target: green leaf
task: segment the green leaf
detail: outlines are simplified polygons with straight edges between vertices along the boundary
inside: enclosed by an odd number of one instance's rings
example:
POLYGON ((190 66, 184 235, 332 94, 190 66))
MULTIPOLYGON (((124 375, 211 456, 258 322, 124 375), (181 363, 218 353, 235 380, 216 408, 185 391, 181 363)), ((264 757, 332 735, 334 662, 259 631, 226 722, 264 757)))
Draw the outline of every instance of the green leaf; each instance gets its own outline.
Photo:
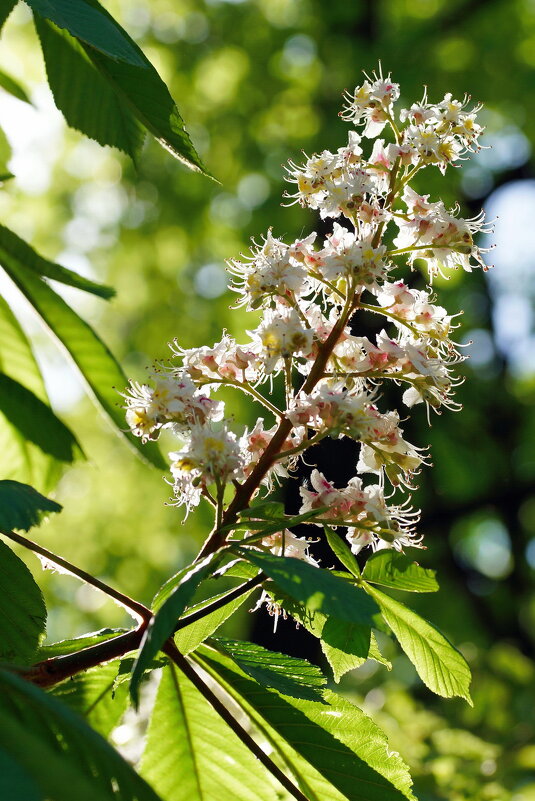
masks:
POLYGON ((62 266, 45 259, 23 240, 12 231, 4 226, 0 225, 0 263, 4 264, 4 260, 16 262, 21 266, 42 278, 52 279, 61 283, 93 294, 105 299, 109 299, 115 295, 115 290, 110 287, 97 283, 62 266))
MULTIPOLYGON (((46 623, 46 609, 42 594, 31 573, 22 560, 13 553, 9 547, 0 540, 0 660, 20 664, 29 664, 35 655, 40 638, 44 635, 46 623)), ((4 510, 0 499, 0 510, 4 510)))
POLYGON ((81 454, 81 449, 74 435, 54 413, 50 407, 36 396, 28 389, 6 375, 0 372, 0 411, 20 433, 23 438, 35 444, 45 453, 60 461, 70 463, 74 461, 77 455, 81 454))
POLYGON ((38 787, 22 766, 11 757, 4 749, 0 748, 0 798, 12 801, 45 801, 44 797, 38 787))
POLYGON ((257 576, 259 572, 259 569, 243 559, 235 559, 225 565, 216 572, 214 576, 223 576, 248 580, 257 576))
POLYGON ((45 281, 26 269, 25 265, 14 256, 4 252, 0 260, 5 270, 34 308, 45 325, 64 347, 84 378, 94 399, 115 425, 116 431, 125 437, 143 457, 149 460, 160 469, 167 469, 167 465, 154 442, 143 446, 140 439, 129 433, 124 433, 125 423, 124 414, 119 405, 120 397, 117 390, 126 386, 127 380, 119 365, 111 353, 90 326, 77 315, 62 298, 49 287, 45 281))
POLYGON ((276 585, 295 599, 305 604, 309 612, 320 611, 327 615, 331 615, 345 621, 350 622, 371 625, 373 616, 377 611, 376 605, 370 602, 364 591, 333 575, 329 571, 315 567, 295 558, 281 557, 255 550, 234 547, 233 550, 259 568, 274 581, 276 585))
POLYGON ((325 692, 324 699, 328 704, 281 696, 276 692, 261 688, 227 657, 202 645, 193 658, 214 677, 260 728, 296 777, 306 796, 317 801, 339 801, 343 798, 353 801, 391 801, 413 797, 410 789, 411 781, 407 768, 398 755, 390 750, 385 734, 359 709, 330 691, 325 692))
POLYGON ((390 587, 394 589, 415 592, 434 592, 440 589, 436 580, 436 572, 422 567, 409 559, 406 555, 393 550, 380 550, 368 558, 363 573, 363 578, 368 582, 390 587))
POLYGON ((13 96, 18 99, 31 105, 31 101, 26 92, 14 78, 2 70, 0 70, 0 87, 13 96))
POLYGON ((3 182, 13 177, 12 173, 8 169, 7 165, 12 155, 11 147, 7 138, 3 130, 0 128, 0 181, 3 182))
POLYGON ((274 652, 253 643, 220 637, 210 641, 210 645, 231 657, 234 662, 248 675, 264 687, 268 687, 276 690, 284 695, 315 701, 322 703, 326 679, 318 667, 305 660, 291 657, 285 654, 274 652))
MULTIPOLYGON (((182 654, 187 655, 216 631, 249 597, 254 590, 250 590, 219 608, 176 632, 174 639, 176 646, 182 654)), ((226 593, 222 593, 188 608, 188 615, 195 613, 210 604, 225 597, 226 593)))
POLYGON ((320 612, 310 612, 304 605, 299 603, 280 591, 269 588, 269 593, 273 600, 278 604, 301 625, 314 636, 321 640, 321 648, 331 667, 336 683, 347 672, 361 666, 368 659, 372 659, 391 669, 391 664, 381 655, 375 638, 369 626, 339 620, 333 617, 328 618, 320 612))
POLYGON ((27 0, 28 5, 39 15, 54 22, 58 27, 66 29, 73 36, 113 59, 121 60, 134 66, 145 67, 146 60, 139 48, 113 18, 96 2, 81 0, 27 0))
POLYGON ((19 0, 0 0, 0 29, 1 29, 14 8, 18 1, 19 0))
POLYGON ((130 690, 131 696, 136 706, 138 702, 139 686, 144 672, 166 641, 172 634, 178 619, 183 613, 201 582, 209 575, 220 555, 216 553, 210 555, 203 560, 189 567, 184 573, 180 582, 159 609, 149 625, 144 635, 132 675, 130 690))
POLYGON ((35 22, 44 58, 48 80, 56 105, 61 111, 68 125, 103 145, 115 147, 124 152, 135 161, 144 143, 145 131, 106 79, 95 67, 77 39, 48 20, 36 16, 35 22))
POLYGON ((53 695, 86 720, 90 726, 106 738, 120 720, 126 708, 128 699, 128 689, 125 683, 116 686, 116 681, 120 660, 116 659, 78 674, 55 686, 51 691, 53 695))
POLYGON ((469 689, 471 677, 470 669, 464 658, 454 646, 433 626, 414 612, 375 588, 369 586, 367 590, 378 603, 383 617, 416 669, 420 677, 426 686, 438 695, 445 697, 461 696, 471 704, 469 689))
POLYGON ((362 657, 362 644, 363 633, 350 624, 347 628, 349 630, 343 632, 329 629, 326 634, 326 639, 321 639, 321 647, 333 671, 333 675, 336 683, 348 672, 359 667, 369 659, 373 660, 391 670, 392 666, 390 662, 384 658, 379 649, 375 635, 371 631, 366 656, 362 657))
POLYGON ((358 578, 362 575, 357 560, 344 540, 330 528, 325 525, 324 529, 329 546, 338 559, 351 574, 358 578))
POLYGON ((54 657, 61 656, 73 653, 125 633, 128 629, 120 628, 114 629, 106 628, 95 632, 85 635, 79 637, 42 645, 39 649, 36 656, 36 661, 43 661, 54 657))
POLYGON ((34 782, 46 798, 52 798, 56 801, 143 801, 161 801, 153 790, 111 746, 81 718, 55 698, 8 671, 0 671, 0 745, 34 782))
MULTIPOLYGON (((64 29, 79 41, 87 57, 111 88, 120 102, 168 151, 191 169, 207 174, 192 144, 181 117, 167 87, 139 47, 96 0, 28 0, 28 4, 38 15, 64 29)), ((67 110, 67 117, 74 114, 67 87, 73 77, 69 73, 61 75, 52 68, 49 73, 54 74, 55 93, 67 110)), ((46 45, 43 49, 49 70, 53 54, 46 45)), ((92 123, 90 135, 100 141, 98 126, 92 123)), ((88 74, 86 68, 79 80, 88 86, 88 74)), ((122 109, 119 115, 119 125, 125 125, 125 115, 122 109)), ((105 100, 109 121, 110 97, 107 92, 105 100)), ((82 69, 78 60, 70 62, 75 65, 75 72, 82 69)), ((95 97, 93 88, 90 96, 95 97)))
POLYGON ((191 570, 191 565, 187 565, 167 580, 157 591, 151 603, 151 608, 155 611, 157 611, 181 583, 183 579, 191 570))
POLYGON ((16 529, 27 531, 32 527, 39 524, 44 516, 51 512, 59 512, 63 508, 60 504, 47 498, 29 486, 13 480, 0 480, 0 528, 5 530, 16 529))
MULTIPOLYGON (((61 470, 61 465, 23 437, 14 425, 0 412, 0 474, 3 478, 16 480, 33 486, 43 492, 51 490, 61 470)), ((27 338, 5 300, 0 297, 0 370, 26 387, 43 402, 48 403, 48 397, 40 371, 27 338)))
POLYGON ((283 503, 275 501, 266 501, 252 506, 240 512, 240 519, 262 519, 264 520, 283 519, 285 514, 283 503))
POLYGON ((148 730, 146 746, 141 763, 140 773, 166 801, 225 801, 230 798, 236 801, 275 801, 279 798, 278 787, 256 759, 186 677, 170 664, 163 672, 148 730))
POLYGON ((328 618, 325 622, 321 634, 321 647, 332 668, 335 682, 339 682, 340 678, 349 671, 361 666, 369 658, 371 643, 371 628, 356 624, 349 624, 334 618, 328 618))

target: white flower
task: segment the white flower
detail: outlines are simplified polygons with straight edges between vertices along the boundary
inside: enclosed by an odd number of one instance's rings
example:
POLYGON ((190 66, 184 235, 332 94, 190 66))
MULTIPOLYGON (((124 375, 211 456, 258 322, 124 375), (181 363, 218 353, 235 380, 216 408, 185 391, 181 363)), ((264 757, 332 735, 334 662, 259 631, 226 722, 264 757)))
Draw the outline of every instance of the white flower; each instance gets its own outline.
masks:
POLYGON ((254 309, 271 297, 298 296, 311 291, 307 278, 307 273, 302 264, 306 253, 311 250, 315 237, 314 233, 290 246, 273 237, 270 229, 267 234, 262 245, 256 247, 249 260, 245 262, 234 260, 228 262, 230 272, 236 277, 237 282, 230 288, 243 296, 238 306, 246 304, 248 309, 254 309))
POLYGON ((217 430, 210 426, 195 425, 191 427, 191 436, 181 451, 168 454, 171 461, 170 469, 174 480, 173 488, 179 504, 184 504, 188 507, 198 505, 203 489, 213 483, 223 488, 230 480, 242 478, 245 461, 243 442, 224 424, 217 430))
POLYGON ((198 391, 195 384, 188 375, 180 371, 172 370, 170 374, 157 371, 150 374, 155 386, 130 381, 129 390, 123 394, 126 404, 126 420, 133 433, 145 439, 156 439, 160 428, 171 425, 178 431, 188 431, 192 424, 221 420, 224 412, 224 404, 210 399, 207 393, 198 391))
POLYGON ((304 325, 298 313, 292 308, 279 307, 274 310, 267 310, 261 324, 256 330, 248 332, 259 347, 259 358, 264 366, 265 373, 269 374, 283 369, 285 360, 298 356, 306 357, 310 353, 315 333, 304 325))
POLYGON ((270 549, 271 553, 277 556, 282 556, 294 558, 304 561, 316 567, 319 567, 318 563, 314 558, 310 556, 308 551, 310 543, 306 538, 297 538, 290 530, 286 529, 285 530, 262 538, 261 544, 270 549))
POLYGON ((378 282, 384 279, 388 269, 383 259, 387 246, 381 245, 375 248, 372 242, 373 234, 362 238, 335 222, 332 234, 325 240, 323 249, 318 255, 321 260, 318 265, 318 270, 327 281, 335 282, 342 277, 352 279, 356 286, 360 286, 370 290, 378 289, 378 282))

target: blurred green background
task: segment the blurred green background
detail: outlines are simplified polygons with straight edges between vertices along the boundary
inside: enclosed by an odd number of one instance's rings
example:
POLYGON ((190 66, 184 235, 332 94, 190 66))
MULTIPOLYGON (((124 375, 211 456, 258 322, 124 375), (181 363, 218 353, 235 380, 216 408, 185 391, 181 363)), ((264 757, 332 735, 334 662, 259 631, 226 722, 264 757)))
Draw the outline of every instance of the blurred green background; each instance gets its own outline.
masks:
MULTIPOLYGON (((433 168, 419 175, 416 189, 451 204, 459 200, 463 216, 472 216, 484 205, 490 218, 497 217, 492 271, 458 275, 436 287, 449 311, 463 310, 460 341, 473 341, 459 394, 464 410, 434 418, 429 432, 424 409, 417 407, 405 431, 418 446, 431 443, 434 468, 425 473, 415 500, 422 506, 426 551, 417 555, 421 564, 439 569, 440 593, 410 600, 413 607, 438 625, 463 651, 474 671, 474 707, 435 698, 420 684, 407 660, 391 645, 392 672, 368 664, 344 679, 343 690, 363 703, 411 765, 420 799, 532 801, 535 797, 535 408, 535 338, 532 315, 535 286, 535 182, 531 152, 535 137, 535 4, 530 0, 329 0, 118 0, 104 4, 141 45, 171 89, 198 150, 220 185, 185 170, 151 140, 136 170, 120 153, 105 149, 66 128, 51 99, 26 6, 18 6, 5 27, 0 45, 0 63, 30 89, 35 109, 1 93, 0 119, 15 153, 10 166, 16 177, 0 195, 1 219, 48 257, 116 286, 118 296, 109 304, 75 291, 60 290, 104 338, 133 378, 142 379, 147 364, 168 354, 166 343, 176 336, 183 347, 213 343, 224 327, 241 339, 252 319, 241 311, 231 313, 223 263, 272 226, 276 235, 293 239, 318 227, 314 214, 299 207, 282 208, 283 163, 308 152, 344 145, 348 127, 338 117, 342 91, 360 82, 362 69, 392 71, 407 105, 421 98, 426 83, 432 101, 449 92, 485 103, 486 149, 444 178, 433 168)), ((67 470, 55 493, 65 510, 36 533, 44 545, 147 603, 163 580, 194 555, 210 520, 203 508, 182 524, 182 512, 165 504, 171 492, 159 472, 141 463, 101 420, 66 363, 27 314, 24 323, 37 342, 54 407, 79 435, 88 459, 67 470)), ((49 638, 58 639, 125 622, 121 612, 68 576, 38 575, 50 607, 49 638)), ((251 422, 256 409, 232 395, 237 419, 251 422)), ((244 612, 232 632, 247 637, 254 618, 244 612)), ((270 640, 270 647, 284 649, 284 633, 270 640)))

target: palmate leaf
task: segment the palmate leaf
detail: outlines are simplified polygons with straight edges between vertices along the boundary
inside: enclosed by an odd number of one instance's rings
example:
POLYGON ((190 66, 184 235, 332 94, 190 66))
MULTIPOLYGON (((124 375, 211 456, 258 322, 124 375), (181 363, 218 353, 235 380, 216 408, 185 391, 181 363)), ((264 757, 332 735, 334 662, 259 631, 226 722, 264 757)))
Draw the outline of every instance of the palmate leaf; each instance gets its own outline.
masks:
POLYGON ((122 801, 161 801, 153 790, 113 748, 80 717, 55 698, 8 671, 0 671, 0 746, 23 771, 26 777, 36 785, 46 799, 52 798, 56 801, 122 801))
POLYGON ((367 590, 378 603, 383 617, 416 669, 424 684, 435 693, 447 698, 457 696, 464 698, 471 704, 469 689, 471 674, 465 659, 444 636, 428 622, 399 602, 391 598, 375 588, 368 586, 367 590))
POLYGON ((386 736, 361 710, 333 693, 326 690, 324 697, 327 704, 280 696, 277 692, 260 687, 227 657, 202 645, 194 655, 194 659, 213 676, 259 727, 293 773, 303 792, 313 801, 399 801, 403 798, 412 798, 410 777, 406 766, 398 755, 390 751, 386 736))
POLYGON ((81 448, 74 435, 54 413, 51 408, 37 397, 28 389, 0 371, 0 411, 18 431, 24 439, 35 444, 46 454, 61 462, 72 463, 81 452, 81 448))
MULTIPOLYGON (((52 488, 61 471, 61 465, 36 446, 26 440, 17 428, 0 411, 0 475, 35 487, 41 491, 46 492, 52 488)), ((0 297, 0 370, 23 385, 39 399, 48 405, 48 397, 40 371, 27 338, 5 300, 0 297)))
POLYGON ((233 547, 233 551, 249 561, 270 577, 279 588, 296 600, 302 602, 310 612, 318 611, 352 623, 357 623, 372 626, 372 616, 378 611, 375 603, 371 603, 365 592, 326 570, 319 569, 301 560, 293 558, 276 556, 272 554, 245 548, 233 547))
MULTIPOLYGON (((29 664, 35 655, 40 638, 44 635, 46 623, 46 609, 42 594, 31 573, 22 560, 12 552, 9 547, 0 540, 0 660, 20 664, 29 664)), ((0 510, 2 505, 0 499, 0 510)))
POLYGON ((203 580, 210 574, 219 555, 216 553, 193 565, 184 571, 180 582, 158 610, 156 614, 151 621, 144 635, 134 667, 130 687, 130 695, 137 706, 139 693, 139 686, 144 673, 165 642, 173 633, 177 620, 183 613, 186 607, 192 599, 195 592, 203 580))
POLYGON ((210 645, 230 657, 246 674, 250 676, 262 686, 272 688, 285 695, 315 701, 322 702, 326 679, 318 667, 305 660, 291 657, 281 653, 273 652, 256 644, 248 642, 219 637, 210 640, 210 645))
POLYGON ((120 662, 119 658, 87 670, 55 686, 51 691, 54 696, 85 719, 92 728, 99 732, 102 736, 107 737, 120 720, 126 708, 128 700, 128 689, 126 683, 116 685, 116 680, 120 662))
POLYGON ((164 801, 276 801, 280 796, 277 791, 278 787, 267 772, 185 676, 170 664, 163 672, 149 726, 146 745, 141 764, 140 773, 155 789, 164 801))
POLYGON ((415 562, 411 561, 406 555, 393 550, 380 550, 368 558, 362 576, 367 582, 410 592, 436 592, 439 588, 434 570, 423 568, 415 562))
MULTIPOLYGON (((66 31, 79 42, 93 68, 98 71, 118 100, 117 124, 119 129, 128 126, 131 135, 135 130, 134 119, 155 136, 159 143, 191 169, 207 174, 185 130, 183 121, 167 87, 143 52, 120 26, 96 0, 28 0, 28 4, 37 15, 66 31)), ((77 108, 76 92, 68 91, 74 76, 54 68, 55 48, 50 47, 51 40, 44 36, 43 52, 56 102, 68 120, 76 120, 77 126, 85 133, 83 125, 87 118, 77 108)), ((110 124, 113 128, 111 93, 106 90, 102 104, 95 105, 95 117, 90 123, 88 134, 103 144, 108 144, 110 135, 117 137, 117 132, 110 134, 110 124), (99 119, 106 123, 101 128, 98 123, 99 119)), ((71 46, 70 63, 75 70, 74 83, 83 82, 94 101, 98 101, 98 95, 91 81, 87 67, 73 57, 74 50, 71 46), (83 70, 83 77, 76 77, 77 70, 83 70)), ((63 37, 62 58, 66 58, 65 45, 70 45, 67 39, 63 37)), ((135 155, 135 148, 130 155, 135 155)))
POLYGON ((89 325, 77 315, 61 297, 41 278, 27 268, 13 253, 1 253, 0 261, 5 271, 32 305, 44 324, 66 350, 85 380, 91 394, 99 406, 108 416, 114 424, 116 431, 124 436, 137 450, 142 457, 149 460, 160 469, 166 469, 167 466, 154 442, 143 446, 139 438, 124 432, 125 425, 124 414, 120 407, 118 391, 126 386, 127 380, 119 365, 109 350, 89 325))

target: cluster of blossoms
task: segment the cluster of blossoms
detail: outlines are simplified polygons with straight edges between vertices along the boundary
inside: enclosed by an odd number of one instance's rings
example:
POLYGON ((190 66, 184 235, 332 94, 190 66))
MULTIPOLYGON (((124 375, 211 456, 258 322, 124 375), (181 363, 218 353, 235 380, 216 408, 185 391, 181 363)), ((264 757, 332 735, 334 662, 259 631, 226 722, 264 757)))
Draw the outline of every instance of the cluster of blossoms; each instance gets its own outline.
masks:
MULTIPOLYGON (((181 450, 170 454, 175 502, 192 508, 204 497, 217 508, 217 527, 229 529, 263 485, 269 493, 274 480, 291 475, 301 454, 323 438, 349 437, 361 443, 356 474, 345 488, 337 488, 315 468, 308 486, 301 487, 302 512, 319 511, 314 521, 347 528, 347 538, 355 554, 366 546, 403 548, 421 543, 415 529, 418 516, 406 500, 400 504, 390 503, 393 491, 406 492, 425 459, 423 450, 404 439, 398 411, 381 411, 379 387, 386 380, 403 387, 402 401, 408 408, 423 402, 429 411, 458 407, 451 397, 458 382, 451 370, 463 359, 452 337, 454 317, 437 304, 430 286, 434 277, 458 268, 468 271, 485 263, 473 235, 484 230, 483 215, 471 220, 411 189, 410 182, 418 171, 433 164, 442 172, 475 150, 482 130, 475 120, 479 107, 468 109, 468 97, 459 102, 448 94, 436 105, 424 98, 408 109, 397 109, 399 85, 376 73, 346 98, 342 119, 363 127, 362 134, 352 129, 346 147, 313 155, 300 165, 290 162, 287 179, 297 187, 285 196, 331 220, 332 232, 319 242, 316 232, 289 245, 268 232, 247 256, 228 262, 238 306, 263 311, 259 324, 247 333, 250 340, 240 345, 226 331, 216 345, 185 350, 173 342, 170 362, 155 369, 148 384, 133 383, 125 394, 127 422, 133 433, 145 439, 156 439, 161 429, 169 426, 183 442, 181 450), (276 421, 267 429, 260 418, 252 430, 238 429, 212 394, 223 385, 236 388, 252 396, 276 421), (373 340, 354 334, 355 312, 383 315, 385 328, 373 340), (404 262, 414 274, 424 264, 429 286, 422 290, 393 274, 404 262), (273 381, 281 375, 286 403, 280 409, 272 401, 273 381), (375 139, 370 155, 365 155, 363 139, 375 139)), ((256 546, 317 564, 308 552, 308 542, 285 530, 254 541, 256 546)))

